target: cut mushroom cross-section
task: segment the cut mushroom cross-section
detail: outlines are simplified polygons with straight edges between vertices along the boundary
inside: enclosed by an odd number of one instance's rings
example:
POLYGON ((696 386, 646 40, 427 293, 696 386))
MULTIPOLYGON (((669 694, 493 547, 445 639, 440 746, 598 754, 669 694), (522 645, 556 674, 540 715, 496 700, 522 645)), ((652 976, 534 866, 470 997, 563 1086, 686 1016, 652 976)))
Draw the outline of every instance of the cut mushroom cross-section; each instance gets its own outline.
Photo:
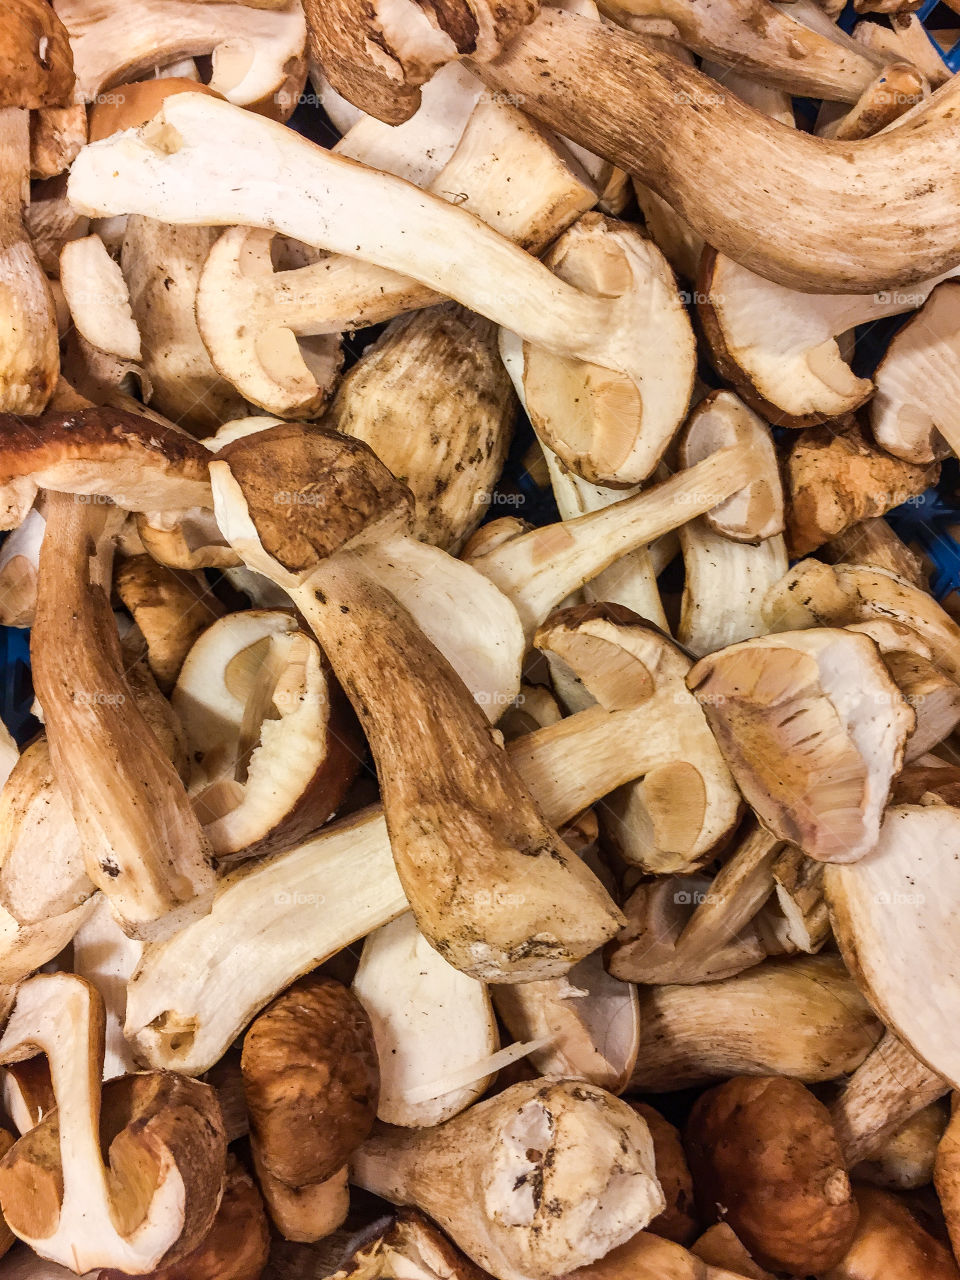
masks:
POLYGON ((325 429, 289 426, 229 443, 209 464, 218 524, 247 565, 286 589, 318 637, 365 730, 376 761, 397 869, 422 932, 451 964, 479 978, 518 981, 557 975, 596 948, 619 928, 621 916, 595 877, 566 847, 544 819, 461 680, 402 605, 370 575, 350 548, 404 531, 410 519, 411 497, 365 445, 325 429), (508 914, 488 911, 490 885, 515 895, 520 906, 508 914))

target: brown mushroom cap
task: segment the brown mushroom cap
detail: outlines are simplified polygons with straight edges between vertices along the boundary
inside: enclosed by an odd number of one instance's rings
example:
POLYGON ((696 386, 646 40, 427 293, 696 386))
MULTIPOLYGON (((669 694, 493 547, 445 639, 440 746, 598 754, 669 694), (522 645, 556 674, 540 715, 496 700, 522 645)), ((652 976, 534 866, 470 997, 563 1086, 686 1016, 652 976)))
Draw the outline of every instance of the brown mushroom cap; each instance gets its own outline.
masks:
POLYGON ((801 1082, 779 1077, 737 1077, 701 1096, 690 1115, 685 1134, 687 1154, 702 1213, 713 1220, 723 1215, 760 1265, 801 1275, 819 1273, 841 1261, 854 1237, 859 1215, 829 1112, 801 1082))
POLYGON ((375 1120, 379 1091, 379 1067, 371 1022, 360 1002, 349 989, 334 980, 312 975, 297 981, 255 1020, 245 1036, 241 1063, 252 1134, 263 1164, 273 1176, 293 1187, 319 1183, 334 1174, 369 1133, 375 1120))
POLYGON ((204 83, 181 77, 164 77, 117 86, 100 95, 90 112, 88 130, 90 144, 124 130, 140 127, 152 119, 167 98, 183 92, 199 93, 222 98, 221 94, 204 83))
POLYGON ((10 108, 35 109, 68 105, 72 102, 75 79, 72 54, 68 33, 50 3, 45 0, 6 0, 0 32, 0 109, 10 108))
POLYGON ((656 1173, 667 1202, 667 1208, 647 1225, 646 1231, 687 1246, 697 1233, 698 1225, 694 1207, 694 1188, 679 1131, 656 1110, 647 1103, 627 1101, 646 1122, 654 1145, 656 1173))
POLYGON ((856 1200, 859 1207, 859 1225, 849 1250, 835 1267, 821 1274, 821 1280, 894 1280, 957 1280, 958 1270, 948 1248, 928 1232, 914 1216, 904 1201, 889 1192, 861 1185, 856 1188, 856 1200))
POLYGON ((245 436, 225 446, 217 455, 217 465, 224 461, 243 492, 249 514, 264 549, 292 573, 312 569, 318 561, 342 549, 373 524, 385 525, 389 531, 409 526, 415 504, 409 488, 397 481, 366 444, 328 429, 312 425, 292 424, 245 436))

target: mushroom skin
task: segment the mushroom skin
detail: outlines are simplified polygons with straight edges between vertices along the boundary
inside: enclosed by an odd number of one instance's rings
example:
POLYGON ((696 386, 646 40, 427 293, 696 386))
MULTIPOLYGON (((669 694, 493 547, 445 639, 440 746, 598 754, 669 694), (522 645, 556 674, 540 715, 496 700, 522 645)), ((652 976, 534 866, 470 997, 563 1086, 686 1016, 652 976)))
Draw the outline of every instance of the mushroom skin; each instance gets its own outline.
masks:
POLYGON ((685 1131, 685 1144, 700 1208, 707 1218, 725 1218, 761 1266, 803 1275, 821 1272, 839 1262, 850 1247, 857 1227, 858 1211, 829 1112, 801 1082, 777 1077, 736 1077, 701 1096, 691 1112, 685 1131))
POLYGON ((655 1108, 644 1102, 630 1102, 631 1106, 647 1123, 654 1146, 657 1177, 666 1198, 666 1209, 649 1223, 646 1231, 683 1245, 689 1245, 698 1232, 698 1221, 695 1209, 693 1182, 679 1130, 662 1116, 655 1108))
POLYGON ((887 1280, 894 1273, 898 1280, 957 1280, 960 1273, 948 1249, 924 1228, 901 1199, 891 1193, 875 1188, 861 1185, 856 1188, 856 1200, 859 1210, 859 1222, 855 1236, 843 1258, 821 1275, 821 1280, 887 1280))

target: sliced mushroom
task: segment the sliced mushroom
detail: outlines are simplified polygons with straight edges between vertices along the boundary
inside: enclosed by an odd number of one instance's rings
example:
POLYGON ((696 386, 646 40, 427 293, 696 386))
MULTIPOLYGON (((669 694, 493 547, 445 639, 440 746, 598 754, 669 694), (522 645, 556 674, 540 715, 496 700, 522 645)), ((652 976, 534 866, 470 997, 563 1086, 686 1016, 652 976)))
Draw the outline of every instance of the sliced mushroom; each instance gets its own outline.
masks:
POLYGON ((499 1280, 544 1280, 590 1262, 623 1243, 664 1209, 664 1198, 654 1173, 654 1148, 646 1123, 625 1103, 589 1084, 540 1079, 515 1085, 437 1128, 416 1131, 377 1129, 352 1157, 350 1180, 395 1203, 412 1204, 429 1214, 473 1260, 499 1280))
POLYGON ((828 427, 811 428, 795 439, 785 462, 784 479, 787 498, 787 541, 792 558, 804 556, 863 520, 879 516, 917 496, 940 479, 937 464, 920 465, 894 458, 872 446, 856 424, 840 434, 828 427))
POLYGON ((326 421, 338 431, 366 442, 398 479, 409 486, 415 498, 414 536, 454 553, 485 516, 510 443, 516 403, 497 352, 495 332, 490 323, 452 303, 398 319, 364 354, 342 382, 326 421))
POLYGON ((787 932, 790 939, 799 950, 808 954, 815 954, 824 946, 831 933, 828 912, 823 892, 824 865, 810 858, 794 845, 788 845, 777 857, 772 869, 778 905, 787 923, 787 932))
POLYGON ((71 240, 65 244, 60 256, 60 280, 71 316, 81 335, 93 346, 109 354, 134 362, 141 361, 141 336, 130 308, 130 296, 120 268, 110 255, 99 236, 91 235, 84 238, 71 240))
POLYGON ((836 1078, 855 1069, 878 1041, 882 1028, 838 958, 828 954, 767 961, 733 977, 703 985, 655 987, 640 993, 641 1045, 631 1089, 644 1092, 667 1092, 739 1074, 779 1074, 812 1083, 836 1078))
POLYGON ((63 973, 40 975, 23 984, 0 1043, 0 1061, 16 1061, 42 1050, 49 1059, 57 1107, 15 1144, 0 1163, 0 1204, 9 1227, 39 1254, 82 1273, 98 1266, 142 1273, 187 1254, 204 1238, 215 1218, 224 1175, 227 1142, 216 1098, 210 1087, 169 1074, 126 1076, 107 1087, 101 1097, 99 1087, 103 1050, 103 1011, 95 990, 78 977, 63 973))
MULTIPOLYGON (((484 984, 454 969, 423 938, 409 912, 367 937, 352 988, 370 1017, 381 1067, 381 1088, 376 1114, 383 1123, 418 1128, 443 1123, 481 1097, 493 1081, 495 1073, 484 1068, 500 1044, 489 993, 484 984), (476 1076, 454 1087, 447 1084, 476 1069, 476 1076)), ((491 910, 510 908, 491 895, 491 910)), ((514 1032, 522 1040, 535 1038, 514 1032)))
POLYGON ((362 758, 362 740, 340 689, 328 674, 318 646, 289 613, 253 610, 228 615, 203 632, 189 652, 171 698, 187 735, 191 765, 189 790, 206 835, 221 862, 276 852, 300 842, 323 825, 339 806, 362 758))
POLYGON ((917 719, 891 678, 873 641, 848 631, 826 628, 755 638, 699 660, 686 679, 700 703, 741 791, 769 830, 822 861, 853 862, 875 846, 892 780, 903 763, 904 744, 917 719))

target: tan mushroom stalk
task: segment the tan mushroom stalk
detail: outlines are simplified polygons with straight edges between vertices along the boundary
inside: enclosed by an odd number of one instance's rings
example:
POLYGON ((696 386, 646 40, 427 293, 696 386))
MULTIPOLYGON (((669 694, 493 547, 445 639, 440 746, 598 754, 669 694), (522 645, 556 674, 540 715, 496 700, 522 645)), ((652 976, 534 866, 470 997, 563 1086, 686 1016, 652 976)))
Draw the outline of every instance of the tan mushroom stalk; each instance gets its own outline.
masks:
POLYGON ((915 587, 926 588, 927 574, 920 557, 903 543, 883 517, 874 517, 846 530, 819 549, 818 558, 832 564, 841 562, 878 567, 905 579, 915 587))
POLYGON ((94 901, 91 912, 81 924, 72 940, 72 971, 93 985, 102 998, 104 1010, 104 1057, 102 1074, 105 1081, 142 1069, 123 1033, 126 1010, 127 985, 142 956, 143 944, 126 936, 112 917, 108 900, 100 894, 94 901))
POLYGON ((678 641, 695 656, 702 656, 734 643, 764 634, 767 630, 761 611, 762 602, 768 591, 786 572, 788 561, 783 535, 776 534, 754 545, 735 541, 713 531, 702 517, 680 526, 679 536, 685 572, 680 621, 677 632, 678 641))
POLYGON ((688 686, 701 703, 739 788, 769 830, 822 861, 853 862, 874 847, 893 778, 902 765, 905 742, 917 721, 883 663, 876 645, 869 637, 837 629, 822 628, 751 639, 700 660, 687 677, 688 686))
POLYGON ((356 1151, 351 1162, 351 1180, 395 1203, 416 1205, 434 1219, 466 1254, 499 1280, 544 1280, 595 1260, 625 1241, 660 1212, 665 1202, 654 1172, 654 1149, 646 1123, 626 1104, 592 1085, 541 1079, 518 1084, 437 1128, 415 1131, 379 1129, 356 1151))
POLYGON ((485 516, 509 446, 517 403, 498 355, 495 329, 487 321, 452 303, 424 310, 396 320, 345 376, 327 416, 328 426, 367 443, 388 468, 415 496, 413 535, 455 554, 485 516))
POLYGON ((421 931, 453 965, 474 976, 505 981, 528 980, 560 974, 611 936, 620 924, 619 913, 592 874, 565 849, 493 739, 486 719, 453 669, 415 624, 409 612, 369 574, 350 548, 406 529, 413 499, 365 446, 319 428, 287 427, 227 444, 210 464, 218 523, 246 564, 286 589, 313 629, 359 717, 376 760, 395 860, 421 931), (519 911, 491 917, 479 895, 493 881, 522 900, 519 911), (290 505, 298 509, 299 529, 290 530, 290 505), (382 686, 384 668, 393 672, 392 692, 382 686), (296 494, 305 494, 309 501, 296 505, 296 494), (482 793, 474 780, 484 776, 482 793))
POLYGON ((782 530, 782 496, 773 445, 766 426, 730 392, 717 392, 703 400, 690 417, 684 435, 684 469, 661 483, 614 504, 561 523, 526 531, 519 521, 506 518, 482 529, 465 549, 464 558, 490 579, 515 605, 529 637, 558 603, 627 553, 644 546, 699 515, 710 512, 720 531, 748 541, 769 538, 782 530))
POLYGON ((93 102, 103 90, 183 58, 213 54, 210 87, 241 107, 259 103, 279 90, 286 79, 289 61, 302 55, 307 34, 300 0, 291 0, 271 12, 237 2, 199 7, 183 0, 144 0, 134 13, 122 0, 56 0, 55 11, 69 31, 77 74, 77 89, 83 101, 93 102))
MULTIPOLYGON (((791 288, 766 278, 729 257, 708 251, 703 258, 698 285, 698 310, 714 364, 722 376, 733 384, 744 400, 774 424, 790 427, 813 426, 852 411, 869 399, 874 387, 870 379, 856 376, 841 351, 836 339, 858 325, 918 308, 944 276, 919 279, 905 287, 858 292, 809 292, 813 278, 791 288), (771 314, 779 318, 775 328, 768 323, 771 314)), ((956 265, 948 261, 943 269, 951 275, 956 265)), ((899 129, 885 137, 898 137, 899 129)))
MULTIPOLYGON (((443 1123, 481 1097, 496 1077, 489 1063, 501 1045, 487 986, 450 966, 423 938, 409 912, 371 934, 365 942, 352 988, 370 1018, 381 1068, 379 1101, 375 1113, 383 1123, 417 1128, 443 1123)), ((512 905, 491 895, 490 910, 508 909, 512 905)), ((524 991, 541 984, 522 984, 524 991)))
POLYGON ((337 810, 360 765, 364 747, 354 719, 313 638, 299 629, 291 613, 251 610, 229 615, 208 628, 190 649, 171 698, 185 730, 190 760, 189 792, 208 841, 221 864, 289 848, 319 829, 337 810))
POLYGON ((731 978, 699 985, 653 987, 640 992, 641 1044, 631 1089, 640 1092, 667 1092, 739 1074, 784 1075, 812 1083, 835 1079, 856 1069, 879 1039, 883 1029, 838 957, 831 954, 767 961, 731 978))
POLYGON ((242 1060, 243 1084, 250 1120, 254 1164, 271 1217, 285 1238, 303 1241, 317 1240, 337 1229, 346 1214, 348 1201, 344 1176, 336 1177, 349 1156, 369 1133, 376 1116, 379 1073, 372 1026, 361 1004, 349 990, 333 980, 312 976, 296 983, 255 1020, 244 1037, 242 1060), (332 1197, 343 1211, 330 1213, 331 1182, 335 1182, 332 1197))
POLYGON ((103 1050, 103 1011, 97 993, 83 980, 68 974, 39 975, 20 988, 16 1005, 0 1042, 0 1060, 14 1062, 43 1051, 48 1057, 57 1107, 13 1146, 0 1164, 0 1204, 9 1227, 42 1256, 67 1265, 79 1274, 100 1266, 141 1273, 192 1251, 212 1225, 220 1196, 226 1157, 226 1139, 216 1098, 210 1087, 180 1077, 157 1074, 124 1077, 105 1089, 102 1100, 104 1133, 111 1135, 105 1165, 100 1143, 101 1099, 99 1084, 103 1050))
POLYGON ((922 72, 910 63, 901 61, 885 66, 864 90, 856 103, 848 111, 821 109, 816 129, 818 136, 845 141, 850 141, 871 136, 892 124, 923 99, 929 91, 929 86, 922 72))
POLYGON ((53 295, 23 224, 23 213, 30 200, 30 109, 69 105, 73 95, 73 61, 66 31, 45 0, 18 0, 8 8, 0 71, 0 218, 0 411, 35 415, 46 407, 59 376, 58 337, 53 295))

